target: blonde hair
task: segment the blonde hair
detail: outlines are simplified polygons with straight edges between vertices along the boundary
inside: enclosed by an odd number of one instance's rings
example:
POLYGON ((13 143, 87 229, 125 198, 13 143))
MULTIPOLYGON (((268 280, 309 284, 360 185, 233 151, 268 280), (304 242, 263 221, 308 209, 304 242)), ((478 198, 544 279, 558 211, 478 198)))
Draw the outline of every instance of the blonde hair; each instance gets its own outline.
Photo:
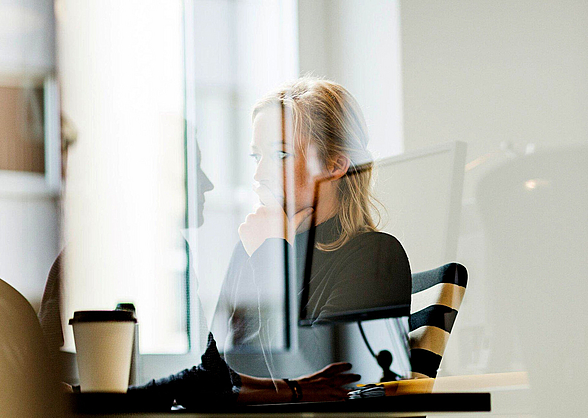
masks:
POLYGON ((333 162, 341 155, 350 159, 350 165, 347 174, 340 178, 337 191, 338 205, 337 214, 341 227, 338 239, 329 243, 317 243, 317 248, 326 251, 332 251, 341 247, 357 234, 377 230, 371 212, 379 213, 371 193, 371 183, 373 164, 372 156, 367 149, 368 137, 367 126, 361 110, 355 99, 344 87, 334 82, 307 76, 284 86, 269 94, 258 102, 253 111, 253 120, 260 111, 270 106, 279 106, 283 111, 287 109, 291 112, 295 144, 301 149, 305 149, 304 144, 313 144, 317 149, 319 158, 324 167, 333 162))

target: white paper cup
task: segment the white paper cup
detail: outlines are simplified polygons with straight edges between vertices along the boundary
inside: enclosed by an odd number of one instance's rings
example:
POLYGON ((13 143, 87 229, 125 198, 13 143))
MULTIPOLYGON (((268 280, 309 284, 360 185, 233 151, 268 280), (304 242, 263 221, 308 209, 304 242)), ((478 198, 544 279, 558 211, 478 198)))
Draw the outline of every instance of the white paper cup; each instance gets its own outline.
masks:
POLYGON ((80 380, 80 391, 85 392, 110 392, 125 393, 128 389, 129 376, 133 343, 134 327, 137 322, 133 312, 118 310, 120 311, 76 311, 73 318, 69 322, 73 327, 78 368, 80 380))

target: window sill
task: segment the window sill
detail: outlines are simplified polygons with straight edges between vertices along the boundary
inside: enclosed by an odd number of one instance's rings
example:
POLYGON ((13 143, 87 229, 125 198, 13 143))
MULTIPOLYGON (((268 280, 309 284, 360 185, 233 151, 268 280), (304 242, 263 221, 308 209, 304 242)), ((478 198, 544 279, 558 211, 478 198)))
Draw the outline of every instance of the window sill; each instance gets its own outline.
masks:
POLYGON ((48 199, 59 198, 59 191, 49 187, 45 175, 37 173, 23 172, 0 170, 0 198, 25 198, 48 199))

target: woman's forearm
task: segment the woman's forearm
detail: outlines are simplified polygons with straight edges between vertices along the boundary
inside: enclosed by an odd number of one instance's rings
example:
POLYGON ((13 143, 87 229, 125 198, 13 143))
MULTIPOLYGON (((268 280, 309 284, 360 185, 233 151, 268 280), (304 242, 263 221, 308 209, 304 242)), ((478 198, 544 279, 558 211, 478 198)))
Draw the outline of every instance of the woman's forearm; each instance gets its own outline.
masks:
POLYGON ((238 403, 280 403, 292 401, 292 392, 286 383, 282 380, 273 380, 269 378, 259 378, 246 375, 240 374, 242 385, 239 392, 237 400, 238 403))
POLYGON ((342 362, 330 364, 321 370, 310 375, 294 379, 297 393, 295 397, 293 391, 284 380, 275 380, 264 378, 257 378, 240 374, 242 386, 237 399, 238 403, 274 403, 289 402, 301 400, 310 402, 346 400, 349 390, 343 387, 359 380, 362 376, 348 372, 351 368, 351 364, 342 362))

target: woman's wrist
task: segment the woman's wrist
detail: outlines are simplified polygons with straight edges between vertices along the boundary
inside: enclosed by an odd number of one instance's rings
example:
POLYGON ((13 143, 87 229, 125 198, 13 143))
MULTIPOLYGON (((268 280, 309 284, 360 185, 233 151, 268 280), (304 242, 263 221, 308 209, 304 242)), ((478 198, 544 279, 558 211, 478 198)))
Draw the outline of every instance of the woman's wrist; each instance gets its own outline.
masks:
POLYGON ((287 384, 289 388, 292 393, 292 397, 291 401, 294 402, 300 402, 303 396, 302 390, 300 384, 295 380, 291 380, 284 378, 283 381, 287 384))
POLYGON ((240 374, 242 385, 237 398, 237 402, 245 404, 268 403, 281 403, 292 402, 292 391, 287 383, 283 379, 275 380, 267 378, 257 378, 241 374, 240 374))

